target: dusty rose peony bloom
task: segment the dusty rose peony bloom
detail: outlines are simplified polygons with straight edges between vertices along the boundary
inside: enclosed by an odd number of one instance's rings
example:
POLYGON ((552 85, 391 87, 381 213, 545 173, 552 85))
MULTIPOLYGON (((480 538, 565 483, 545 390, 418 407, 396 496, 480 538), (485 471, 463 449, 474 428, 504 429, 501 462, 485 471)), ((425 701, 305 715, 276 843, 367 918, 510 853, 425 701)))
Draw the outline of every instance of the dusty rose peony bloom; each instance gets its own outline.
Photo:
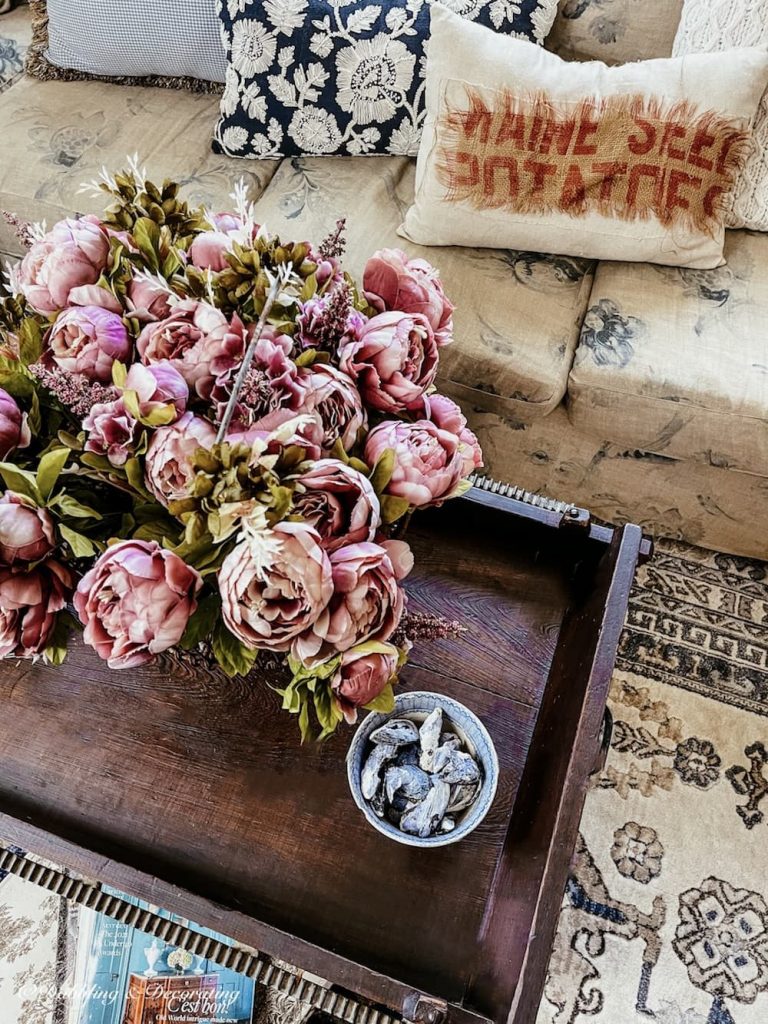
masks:
POLYGON ((215 430, 210 422, 187 411, 175 424, 158 428, 152 435, 145 458, 145 484, 158 501, 167 508, 171 501, 180 501, 189 496, 189 490, 193 477, 189 460, 198 449, 211 447, 215 440, 215 430))
POLYGON ((210 219, 213 225, 211 229, 196 236, 189 250, 189 257, 192 264, 200 269, 209 269, 215 272, 223 271, 228 265, 225 254, 232 252, 233 244, 233 235, 243 231, 243 221, 235 215, 230 213, 218 213, 212 215, 210 219))
POLYGON ((465 464, 459 439, 454 433, 441 429, 430 420, 420 420, 413 423, 398 421, 385 421, 372 431, 366 441, 364 459, 372 467, 387 448, 395 451, 395 468, 391 479, 384 490, 388 494, 406 499, 415 509, 435 504, 451 496, 456 490, 464 475, 465 464))
POLYGON ((116 314, 122 314, 121 304, 112 292, 105 288, 97 285, 84 285, 79 287, 72 289, 69 295, 69 305, 100 307, 116 314))
MULTIPOLYGON (((293 345, 292 339, 285 335, 280 335, 267 326, 256 344, 252 362, 242 390, 233 421, 236 427, 244 429, 260 418, 279 409, 298 410, 303 403, 304 391, 295 363, 289 358, 293 345)), ((211 371, 216 374, 215 380, 198 382, 198 392, 215 405, 217 421, 222 418, 231 394, 244 354, 253 334, 254 326, 246 327, 235 314, 229 329, 223 337, 217 340, 219 351, 210 362, 211 371)))
POLYGON ((374 317, 361 328, 357 338, 344 346, 340 353, 340 369, 355 380, 367 405, 384 412, 399 412, 422 408, 425 391, 434 381, 438 363, 438 349, 432 329, 426 319, 419 314, 406 314, 398 312, 385 312, 374 317))
POLYGON ((453 434, 459 439, 463 462, 463 478, 468 476, 483 465, 483 457, 481 448, 476 436, 468 427, 466 419, 457 403, 446 396, 438 394, 433 394, 426 399, 425 404, 428 418, 437 425, 440 429, 453 434))
POLYGON ((358 716, 358 708, 367 705, 377 698, 394 676, 397 670, 399 653, 396 647, 389 645, 377 645, 366 643, 351 649, 342 655, 339 667, 331 679, 331 685, 348 724, 355 724, 358 716))
POLYGON ((0 568, 0 656, 29 657, 42 653, 49 643, 56 621, 57 613, 64 609, 71 595, 75 580, 67 567, 53 559, 49 559, 28 571, 20 571, 9 568, 0 568))
POLYGON ((139 414, 146 420, 154 413, 173 406, 175 411, 173 422, 185 413, 189 394, 188 385, 177 369, 167 360, 146 366, 140 363, 135 364, 129 369, 122 391, 134 391, 137 397, 139 414))
POLYGON ((381 544, 366 542, 348 545, 332 553, 330 557, 332 573, 333 593, 327 606, 301 636, 297 637, 292 647, 293 654, 307 665, 318 664, 367 640, 386 641, 398 626, 405 606, 405 595, 398 583, 412 568, 413 557, 407 544, 401 541, 386 541, 381 544))
POLYGON ((348 376, 329 364, 317 364, 312 367, 298 370, 299 380, 303 388, 301 411, 316 413, 323 425, 322 449, 326 453, 330 453, 338 439, 346 450, 350 450, 356 442, 359 431, 367 425, 367 417, 356 385, 348 376))
POLYGON ((211 362, 221 355, 223 342, 229 327, 226 319, 220 311, 205 303, 190 299, 178 303, 166 318, 146 325, 137 338, 137 349, 142 362, 148 364, 169 360, 182 375, 191 389, 197 389, 198 382, 211 380, 217 374, 211 367, 211 362))
POLYGON ((68 219, 60 222, 40 240, 34 243, 24 258, 19 269, 18 282, 22 293, 31 307, 42 315, 51 315, 65 308, 70 302, 70 293, 75 288, 96 283, 106 265, 109 253, 109 238, 96 216, 87 216, 79 219, 68 219))
POLYGON ((266 442, 266 455, 279 454, 284 448, 292 446, 304 449, 306 460, 317 460, 321 458, 321 447, 323 436, 323 426, 316 414, 298 414, 286 409, 278 409, 257 421, 249 428, 245 430, 238 429, 228 432, 227 441, 252 444, 256 441, 266 442))
POLYGON ((320 459, 309 470, 298 478, 298 482, 303 491, 298 490, 294 498, 294 511, 317 530, 323 547, 330 553, 346 545, 366 541, 372 541, 381 522, 379 501, 369 480, 355 469, 335 459, 320 459))
POLYGON ((115 467, 122 467, 133 453, 139 437, 140 427, 138 423, 126 410, 122 398, 112 402, 95 404, 82 424, 88 436, 84 447, 86 451, 106 456, 115 467))
POLYGON ((299 634, 311 626, 326 606, 333 590, 330 562, 314 529, 303 523, 281 522, 269 533, 259 535, 260 549, 255 551, 255 541, 247 540, 240 543, 225 559, 218 577, 222 601, 222 615, 229 630, 248 648, 286 652, 299 634))
POLYGON ((31 499, 11 491, 6 491, 0 498, 0 563, 9 566, 38 561, 50 554, 56 545, 56 540, 54 523, 48 511, 35 505, 31 499))
POLYGON ((436 269, 427 261, 419 258, 411 259, 400 249, 383 249, 374 254, 366 263, 363 274, 363 288, 367 301, 378 311, 398 311, 421 314, 427 319, 434 333, 438 346, 447 345, 452 339, 453 325, 452 321, 453 305, 446 297, 436 269))
POLYGON ((174 646, 181 639, 189 619, 197 607, 196 597, 202 585, 200 574, 175 554, 153 541, 125 540, 107 549, 80 581, 74 596, 74 605, 84 627, 84 639, 112 669, 130 668, 149 662, 158 654, 174 646))
POLYGON ((4 459, 12 452, 18 448, 25 448, 31 443, 31 433, 27 421, 26 413, 22 412, 15 400, 8 392, 0 387, 0 459, 4 459))
POLYGON ((44 360, 57 365, 66 372, 84 375, 88 380, 103 383, 111 382, 114 361, 126 362, 130 360, 131 344, 128 334, 120 316, 98 306, 74 306, 62 312, 55 321, 48 336, 44 360))
POLYGON ((126 306, 129 316, 136 319, 142 323, 147 323, 167 319, 171 314, 170 295, 170 289, 162 287, 160 283, 144 277, 132 278, 126 290, 126 306))

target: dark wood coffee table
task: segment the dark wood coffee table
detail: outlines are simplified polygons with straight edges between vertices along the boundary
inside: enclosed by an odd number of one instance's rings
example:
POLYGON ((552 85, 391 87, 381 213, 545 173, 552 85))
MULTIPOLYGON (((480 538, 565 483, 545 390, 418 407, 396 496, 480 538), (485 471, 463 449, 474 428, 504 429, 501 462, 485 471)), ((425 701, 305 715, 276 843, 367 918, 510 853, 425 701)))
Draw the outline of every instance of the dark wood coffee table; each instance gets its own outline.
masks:
POLYGON ((233 680, 171 660, 141 671, 112 672, 77 641, 64 668, 0 663, 0 837, 311 971, 380 1006, 426 1024, 443 1020, 530 1024, 535 1018, 588 779, 600 754, 606 696, 636 563, 650 552, 637 526, 614 531, 590 524, 585 514, 551 512, 474 488, 465 498, 414 518, 409 533, 417 564, 408 586, 412 610, 435 612, 468 625, 466 637, 418 645, 402 678, 404 688, 442 690, 479 713, 497 746, 501 771, 498 797, 483 824, 461 844, 427 851, 394 844, 369 827, 348 793, 344 760, 351 733, 343 729, 324 746, 298 746, 296 722, 280 711, 278 698, 262 680, 233 680))

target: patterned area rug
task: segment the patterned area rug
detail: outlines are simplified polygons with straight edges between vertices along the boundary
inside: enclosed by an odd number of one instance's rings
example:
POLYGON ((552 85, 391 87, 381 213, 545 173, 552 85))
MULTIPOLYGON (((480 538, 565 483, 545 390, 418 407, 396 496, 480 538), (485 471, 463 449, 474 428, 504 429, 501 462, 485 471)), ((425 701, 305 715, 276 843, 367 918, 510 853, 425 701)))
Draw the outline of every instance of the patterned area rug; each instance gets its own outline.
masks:
MULTIPOLYGON (((610 700, 615 725, 611 753, 589 796, 561 915, 548 981, 536 1024, 766 1024, 768 1016, 768 566, 661 541, 653 562, 641 571, 632 598, 610 700)), ((55 978, 64 976, 62 930, 66 917, 58 901, 11 877, 0 884, 0 1001, 2 1024, 60 1024, 55 978)), ((307 1012, 263 999, 258 1009, 260 1024, 297 1024, 307 1012)))
POLYGON ((609 703, 615 720, 612 747, 605 769, 589 794, 537 1024, 630 1024, 650 1019, 662 1024, 764 1024, 768 1019, 768 603, 768 565, 662 542, 653 561, 640 572, 630 607, 609 703))

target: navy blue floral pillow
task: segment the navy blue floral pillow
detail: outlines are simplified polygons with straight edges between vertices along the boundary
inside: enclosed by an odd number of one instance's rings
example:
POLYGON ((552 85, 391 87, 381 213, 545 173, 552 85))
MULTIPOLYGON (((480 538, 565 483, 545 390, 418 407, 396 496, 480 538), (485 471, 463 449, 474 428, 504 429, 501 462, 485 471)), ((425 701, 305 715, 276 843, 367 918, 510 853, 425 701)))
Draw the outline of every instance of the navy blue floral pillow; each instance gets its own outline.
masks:
MULTIPOLYGON (((258 158, 311 154, 385 154, 412 155, 417 151, 424 113, 424 50, 429 28, 429 0, 271 0, 217 0, 228 67, 220 117, 215 133, 214 150, 233 156, 258 158)), ((438 0, 459 15, 504 33, 542 43, 550 29, 556 14, 558 0, 438 0)))

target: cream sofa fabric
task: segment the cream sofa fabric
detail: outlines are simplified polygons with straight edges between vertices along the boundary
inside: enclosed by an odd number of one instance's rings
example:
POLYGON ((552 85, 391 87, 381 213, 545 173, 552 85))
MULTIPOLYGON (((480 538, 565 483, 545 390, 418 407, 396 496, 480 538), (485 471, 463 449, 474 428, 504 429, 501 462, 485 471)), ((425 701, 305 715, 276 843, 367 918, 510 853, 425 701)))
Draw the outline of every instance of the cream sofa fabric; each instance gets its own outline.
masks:
MULTIPOLYGON (((719 551, 764 559, 768 558, 768 479, 760 476, 642 452, 635 444, 621 445, 604 438, 588 435, 571 425, 564 405, 547 417, 528 425, 472 407, 464 400, 463 407, 472 429, 476 432, 493 475, 537 492, 566 499, 591 510, 595 516, 613 523, 636 522, 650 535, 674 538, 719 551)), ((449 391, 459 401, 462 396, 449 391)))
POLYGON ((257 217, 271 229, 283 235, 319 239, 332 229, 338 217, 347 217, 348 261, 351 271, 359 273, 366 258, 378 247, 398 247, 433 261, 439 268, 445 288, 457 308, 454 316, 456 343, 441 352, 441 376, 456 383, 466 400, 525 422, 550 413, 563 399, 591 283, 592 262, 505 250, 429 249, 403 241, 395 232, 414 193, 414 168, 407 158, 388 157, 360 160, 333 157, 284 160, 257 204, 257 217))
POLYGON ((768 476, 768 238, 744 232, 727 233, 727 265, 715 271, 682 271, 641 264, 603 263, 598 268, 569 385, 569 414, 572 424, 584 432, 653 453, 768 476))
POLYGON ((570 60, 599 60, 612 64, 670 56, 680 17, 683 0, 561 0, 558 16, 546 44, 547 48, 570 60))
MULTIPOLYGON (((3 94, 0 106, 0 207, 28 220, 45 220, 50 224, 74 212, 93 212, 103 209, 103 198, 78 191, 82 183, 96 178, 104 165, 113 170, 124 165, 128 154, 138 153, 152 176, 177 178, 187 185, 187 197, 216 209, 229 206, 233 182, 243 176, 255 196, 260 193, 276 169, 274 161, 236 161, 210 152, 210 133, 218 111, 218 97, 152 88, 131 87, 89 82, 42 82, 25 77, 3 94)), ((0 219, 0 252, 19 254, 19 244, 11 228, 0 219)))

